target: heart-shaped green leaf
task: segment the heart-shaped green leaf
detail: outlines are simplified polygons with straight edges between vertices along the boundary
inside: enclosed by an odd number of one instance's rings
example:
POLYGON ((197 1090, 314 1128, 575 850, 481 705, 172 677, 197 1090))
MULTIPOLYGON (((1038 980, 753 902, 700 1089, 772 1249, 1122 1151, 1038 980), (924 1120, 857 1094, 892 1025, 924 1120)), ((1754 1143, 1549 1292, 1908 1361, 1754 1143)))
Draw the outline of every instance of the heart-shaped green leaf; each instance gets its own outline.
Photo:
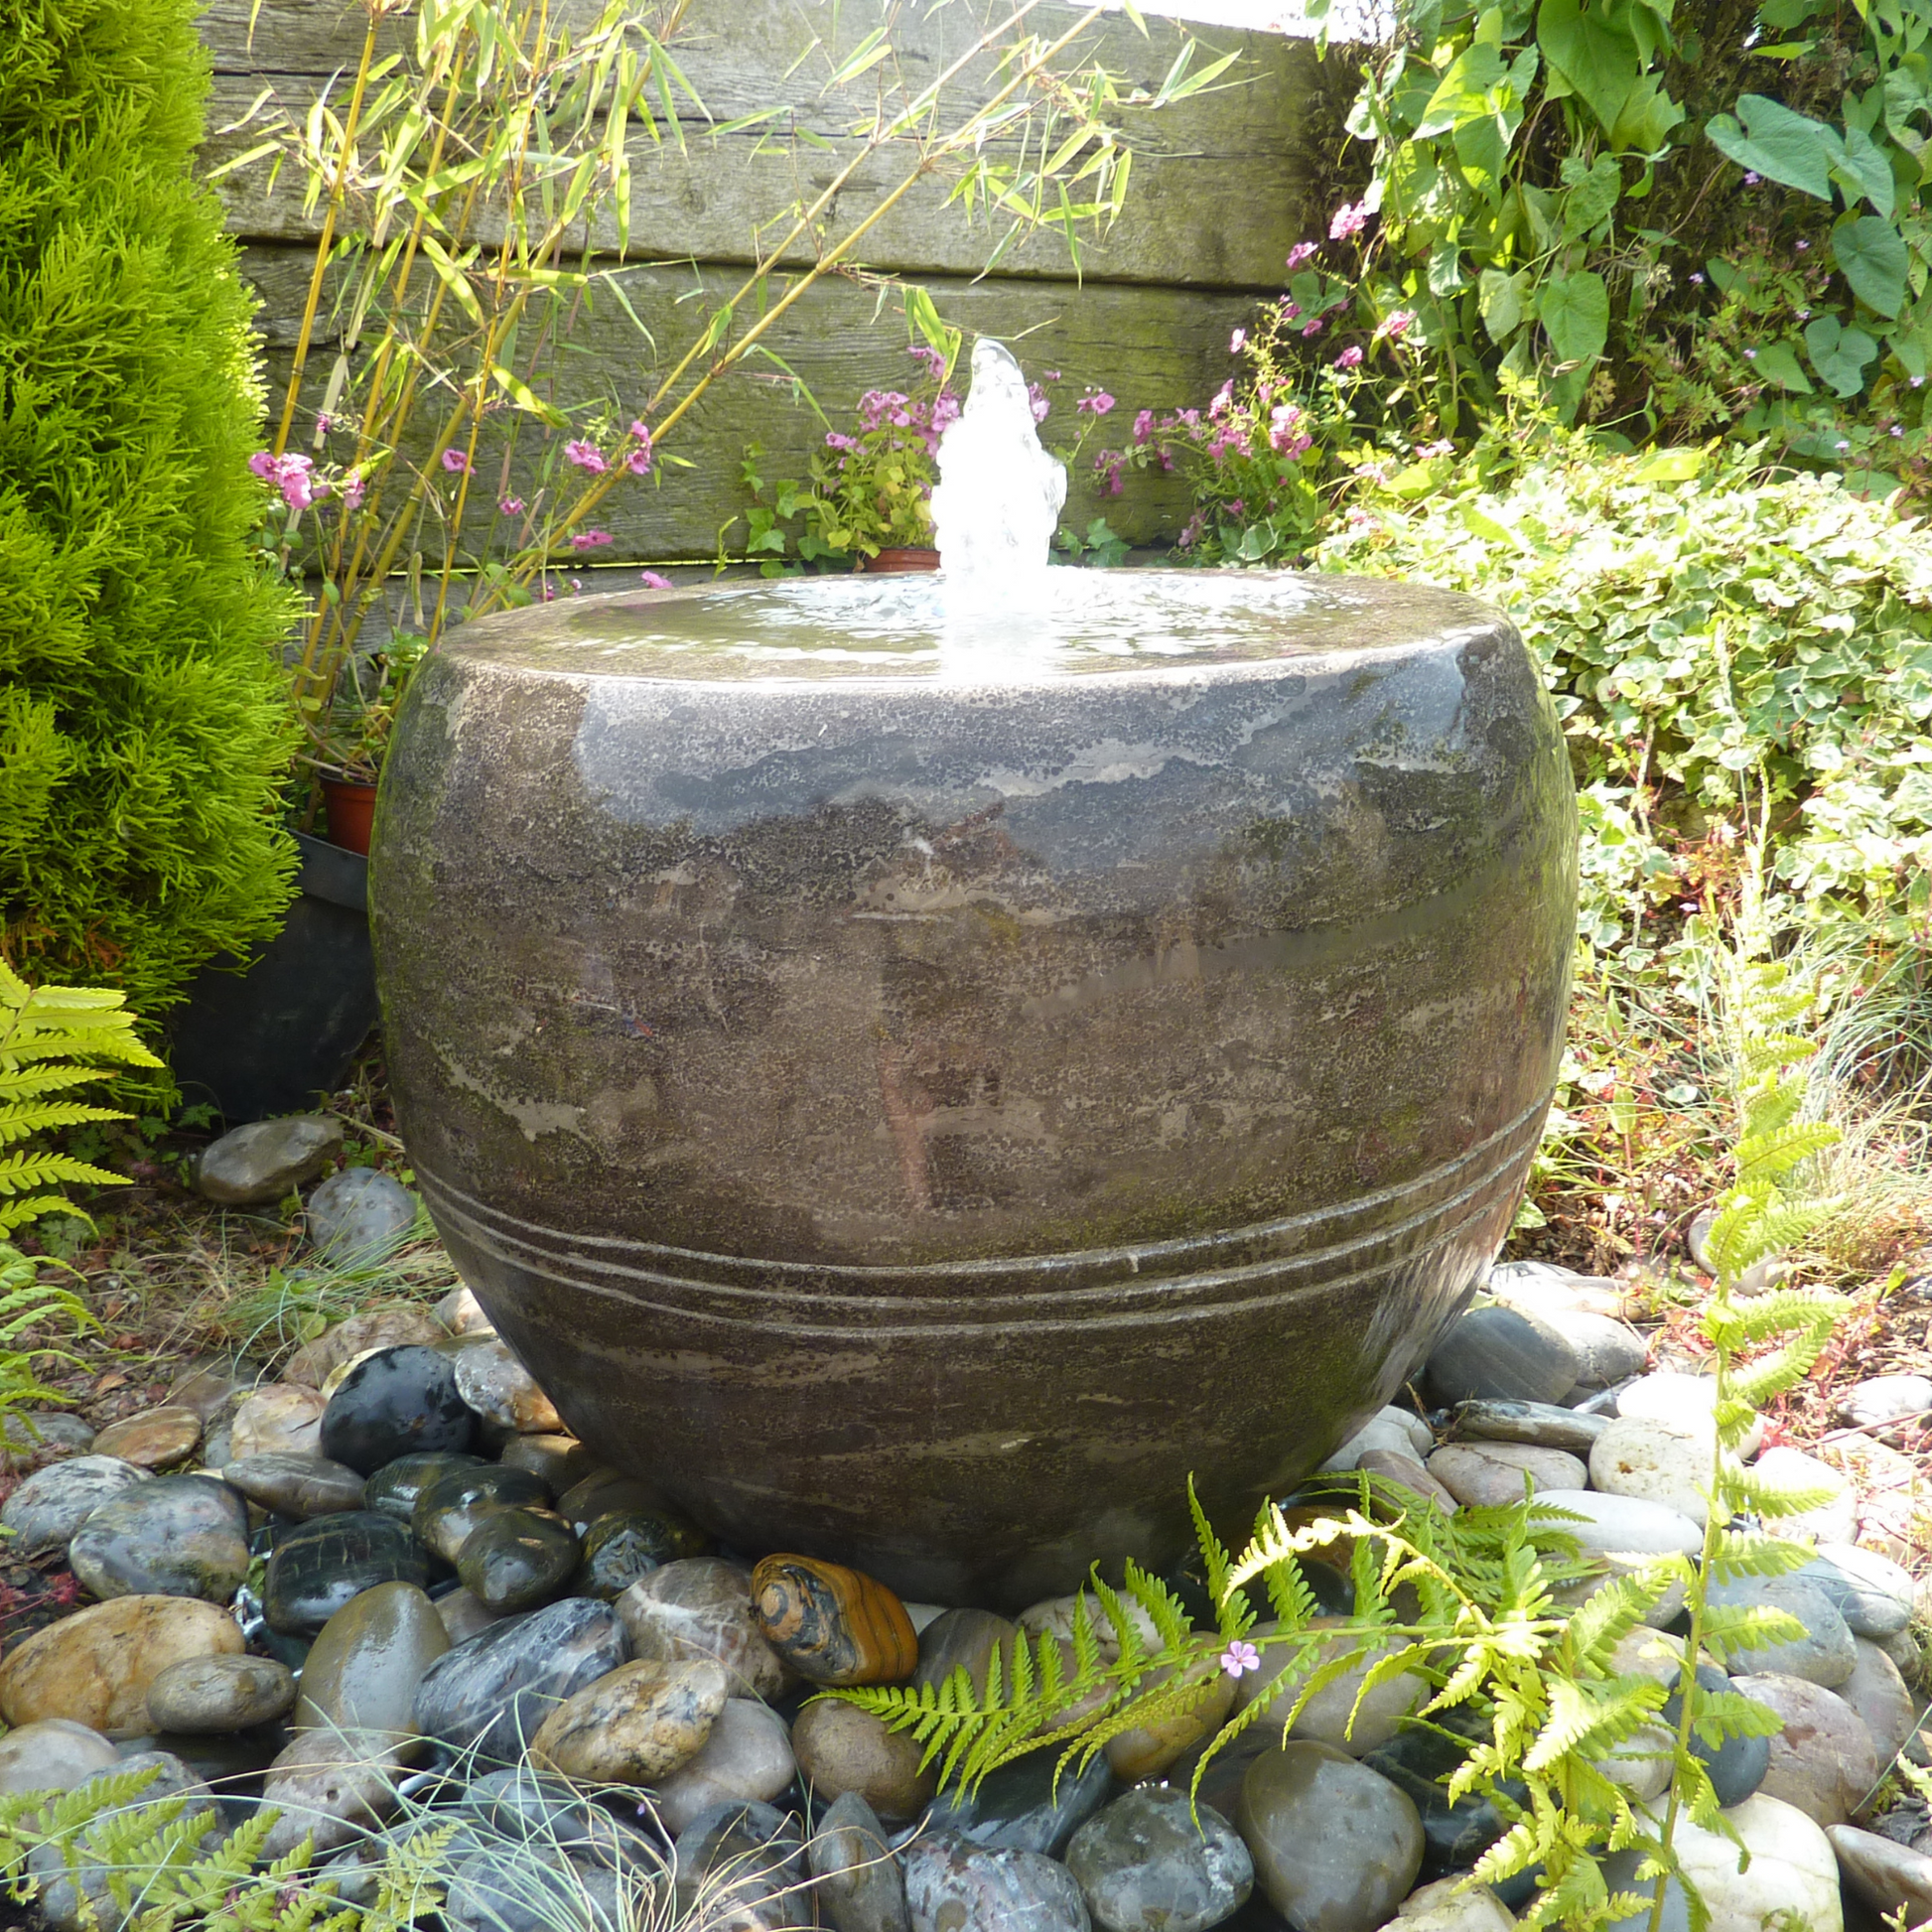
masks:
POLYGON ((1573 364, 1589 362, 1601 353, 1606 341, 1609 310, 1608 294, 1601 277, 1589 270, 1552 279, 1545 287, 1540 298, 1538 314, 1559 361, 1573 364))
POLYGON ((1859 299, 1878 315, 1895 316, 1904 301, 1909 263, 1905 243, 1893 224, 1874 215, 1840 218, 1831 232, 1836 263, 1859 299))
POLYGON ((1842 145, 1834 131, 1824 123, 1797 112, 1768 97, 1746 93, 1737 100, 1737 120, 1725 114, 1712 117, 1706 132, 1720 151, 1741 168, 1824 201, 1831 202, 1831 167, 1843 155, 1842 145))

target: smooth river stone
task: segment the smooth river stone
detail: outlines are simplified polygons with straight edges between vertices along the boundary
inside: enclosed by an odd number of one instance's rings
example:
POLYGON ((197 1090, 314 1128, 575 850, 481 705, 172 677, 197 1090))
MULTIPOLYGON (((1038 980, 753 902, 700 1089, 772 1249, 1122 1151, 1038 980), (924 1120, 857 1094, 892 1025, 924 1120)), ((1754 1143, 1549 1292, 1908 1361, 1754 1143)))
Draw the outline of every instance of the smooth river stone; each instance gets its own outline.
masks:
POLYGON ((985 1684, 991 1660, 997 1651, 1001 1659, 1002 1682, 1010 1685, 1013 1642, 1021 1634, 1016 1623, 987 1610, 967 1607, 946 1610, 917 1634, 918 1662, 910 1680, 912 1689, 931 1688, 935 1691, 962 1667, 975 1695, 985 1684))
MULTIPOLYGON (((1678 1821, 1672 1845, 1710 1914, 1708 1932, 1842 1932, 1843 1909, 1837 1861, 1827 1834, 1797 1808, 1761 1793, 1726 1812, 1726 1821, 1744 1845, 1743 1855, 1729 1837, 1701 1829, 1685 1818, 1678 1821)), ((1638 1890, 1647 1901, 1640 1911, 1607 1927, 1606 1932, 1649 1932, 1657 1880, 1636 1880, 1640 1853, 1628 1850, 1605 1859, 1602 1872, 1610 1890, 1638 1890)), ((1667 1883, 1661 1932, 1688 1932, 1689 1918, 1680 1882, 1667 1883)))
MULTIPOLYGON (((1749 1736, 1727 1733, 1714 1750, 1694 1730, 1688 1748, 1703 1762, 1721 1807, 1727 1808, 1754 1794, 1762 1784, 1770 1764, 1771 1740, 1765 1736, 1749 1736)), ((1723 1671, 1711 1665, 1700 1665, 1697 1682, 1707 1692, 1723 1693, 1736 1691, 1739 1687, 1723 1671)), ((1681 1700, 1674 1691, 1660 1710, 1660 1720, 1674 1734, 1681 1717, 1681 1700)), ((1681 1665, 1661 1679, 1674 1687, 1681 1675, 1681 1665)))
POLYGON ((1872 1736, 1881 1769, 1887 1769, 1913 1733, 1917 1721, 1917 1705, 1898 1669, 1886 1653, 1868 1640, 1859 1638, 1856 1642, 1858 1661, 1852 1674, 1835 1688, 1835 1693, 1863 1721, 1872 1736))
POLYGON ((324 1626, 305 1663, 294 1723, 298 1728, 357 1729, 400 1737, 414 1735, 413 1704, 424 1673, 453 1646, 438 1609, 418 1585, 400 1581, 377 1585, 349 1599, 324 1626))
POLYGON ((1592 1448, 1589 1459, 1590 1485, 1601 1492, 1653 1501, 1674 1509, 1701 1525, 1707 1517, 1714 1438, 1689 1436, 1666 1423, 1639 1416, 1619 1418, 1592 1448))
POLYGON ((1448 1444, 1433 1452, 1426 1468, 1458 1502, 1474 1507, 1506 1506, 1522 1499, 1527 1474, 1531 1491, 1585 1488, 1589 1476, 1585 1462, 1563 1450, 1526 1444, 1493 1442, 1448 1444))
MULTIPOLYGON (((1217 1669, 1205 1680, 1201 1693, 1185 1709, 1176 1709, 1112 1736, 1103 1749, 1115 1775, 1126 1784, 1158 1775, 1221 1726, 1232 1709, 1236 1691, 1235 1682, 1217 1669)), ((1142 1689, 1151 1691, 1166 1681, 1170 1673, 1162 1670, 1142 1680, 1142 1689)))
POLYGON ((192 1408, 207 1429, 231 1417, 237 1405, 264 1380, 265 1372, 261 1364, 244 1354, 229 1352, 195 1355, 182 1365, 163 1398, 164 1406, 192 1408))
POLYGON ((279 1201, 319 1173, 344 1144, 344 1126, 338 1117, 319 1115, 294 1115, 250 1123, 223 1134, 205 1150, 195 1168, 195 1186, 206 1197, 225 1205, 247 1205, 279 1201))
POLYGON ((456 1383, 463 1400, 482 1418, 515 1434, 556 1434, 564 1425, 553 1403, 502 1339, 493 1337, 464 1351, 455 1358, 456 1383))
POLYGON ((1782 1733, 1770 1739, 1769 1765, 1760 1787, 1761 1793, 1798 1808, 1820 1826, 1848 1822, 1863 1808, 1878 1780, 1880 1767, 1871 1733, 1862 1719, 1836 1694, 1804 1679, 1780 1675, 1741 1675, 1733 1679, 1734 1690, 1772 1709, 1785 1722, 1782 1733))
POLYGON ((354 1596, 377 1586, 400 1581, 422 1586, 428 1582, 428 1563, 405 1529, 392 1518, 366 1510, 322 1516, 283 1535, 269 1558, 263 1589, 264 1614, 271 1627, 287 1635, 315 1635, 354 1596))
POLYGON ((911 1932, 900 1863, 890 1848, 888 1834, 876 1815, 857 1793, 846 1793, 825 1810, 806 1849, 816 1898, 835 1932, 911 1932))
MULTIPOLYGON (((1490 1799, 1470 1793, 1450 1804, 1446 1781, 1468 1755, 1468 1741, 1421 1725, 1406 1729, 1363 1761, 1408 1796, 1420 1815, 1425 1841, 1424 1869, 1433 1875, 1470 1865, 1508 1827, 1500 1809, 1490 1799)), ((1528 1787, 1512 1784, 1505 1787, 1512 1799, 1527 1804, 1528 1787)))
POLYGON ((659 1510, 634 1510, 601 1516, 591 1522, 583 1537, 584 1565, 579 1587, 587 1593, 613 1601, 640 1579, 667 1563, 696 1556, 708 1546, 709 1540, 678 1516, 659 1510))
MULTIPOLYGON (((1379 1647, 1356 1638, 1336 1638, 1313 1653, 1309 1673, 1286 1674, 1295 1653, 1292 1644, 1263 1648, 1261 1669, 1245 1674, 1235 1686, 1235 1709, 1242 1710, 1266 1697, 1269 1709, 1256 1724, 1276 1741, 1309 1674, 1349 1651, 1363 1649, 1362 1659, 1311 1697, 1290 1731, 1291 1738, 1322 1742, 1360 1758, 1396 1737, 1402 1722, 1430 1692, 1423 1676, 1406 1670, 1380 1684, 1358 1703, 1363 1682, 1384 1653, 1379 1647)), ((1347 1619, 1320 1617, 1310 1619, 1311 1630, 1341 1626, 1347 1619)), ((1271 1636, 1278 1627, 1273 1622, 1257 1625, 1254 1635, 1271 1636)))
POLYGON ((417 1220, 417 1197, 395 1177, 372 1168, 350 1167, 324 1179, 308 1197, 305 1207, 309 1239, 318 1252, 334 1257, 338 1266, 377 1259, 389 1253, 409 1235, 417 1220))
POLYGON ((475 1417, 459 1395, 451 1362, 428 1346, 407 1345, 379 1350, 354 1365, 332 1394, 322 1420, 321 1452, 367 1474, 400 1456, 423 1451, 469 1451, 475 1433, 475 1417))
POLYGON ((23 1558, 64 1553, 87 1517, 104 1504, 153 1479, 151 1472, 118 1458, 86 1454, 52 1463, 28 1476, 0 1508, 0 1523, 15 1533, 8 1545, 9 1553, 23 1558))
POLYGON ((1791 1575, 1822 1587, 1856 1636, 1876 1640, 1887 1639, 1906 1629, 1913 1611, 1915 1585, 1911 1574, 1893 1560, 1859 1545, 1819 1543, 1813 1561, 1791 1575))
POLYGON ((423 1676, 414 1704, 415 1727, 460 1752, 473 1750, 484 1759, 512 1760, 526 1746, 555 1708, 624 1662, 622 1631, 610 1605, 575 1596, 494 1624, 437 1659, 423 1676))
POLYGON ((1257 1880, 1277 1910, 1301 1932, 1376 1932, 1413 1888, 1423 1859, 1424 1835, 1417 1807, 1401 1789, 1343 1752, 1315 1742, 1294 1742, 1256 1756, 1242 1780, 1237 1828, 1253 1859, 1257 1880))
POLYGON ((1784 1611, 1802 1625, 1802 1634, 1782 1642, 1769 1642, 1749 1648, 1727 1645, 1732 1675, 1773 1675, 1800 1678, 1831 1689, 1850 1678, 1857 1663, 1856 1640, 1823 1587, 1795 1573, 1772 1577, 1740 1577, 1712 1582, 1707 1592, 1710 1602, 1728 1607, 1766 1607, 1784 1611))
POLYGON ((1815 1507, 1776 1519, 1774 1527, 1778 1535, 1794 1539, 1814 1539, 1820 1543, 1850 1544, 1854 1541, 1858 1525, 1858 1492, 1844 1473, 1817 1457, 1785 1446, 1765 1450, 1757 1459, 1754 1473, 1769 1486, 1788 1490, 1821 1489, 1830 1492, 1827 1500, 1815 1507))
POLYGON ((229 1460, 267 1453, 321 1454, 321 1424, 326 1405, 317 1391, 288 1382, 260 1387, 238 1406, 230 1426, 229 1460))
POLYGON ((1117 1799, 1075 1833, 1064 1860, 1080 1886, 1095 1922, 1106 1932, 1206 1932, 1236 1911, 1253 1890, 1254 1866, 1243 1842, 1218 1812, 1203 1804, 1196 1815, 1186 1793, 1164 1786, 1142 1786, 1117 1799))
POLYGON ((98 1433, 92 1446, 94 1453, 113 1456, 152 1470, 164 1469, 185 1461, 202 1441, 203 1420, 195 1410, 182 1406, 151 1409, 109 1425, 98 1433))
POLYGON ((716 1662, 726 1670, 734 1697, 776 1698, 791 1680, 782 1662, 761 1634, 751 1602, 751 1572, 719 1558, 695 1557, 668 1562, 631 1585, 616 1599, 616 1610, 625 1630, 632 1656, 640 1660, 716 1662))
POLYGON ((1847 1887, 1874 1913, 1888 1920, 1903 1912, 1903 1923, 1916 1927, 1932 1917, 1932 1859, 1883 1837, 1847 1825, 1828 1826, 1825 1833, 1836 1854, 1847 1887))
POLYGON ((1022 1850, 1059 1858, 1074 1832, 1114 1797, 1119 1788, 1104 1752, 1096 1753, 1083 1769, 1072 1763, 1059 1770, 1059 1748, 1035 1750, 994 1770, 966 1796, 956 1784, 940 1795, 929 1809, 928 1824, 933 1831, 953 1834, 983 1847, 1022 1850))
POLYGON ((368 1475, 363 1486, 363 1507, 393 1517, 405 1524, 413 1524, 414 1507, 424 1489, 435 1481, 463 1470, 474 1470, 488 1466, 482 1457, 467 1453, 419 1453, 399 1457, 368 1475))
POLYGON ((909 1676, 917 1663, 917 1640, 899 1597, 874 1578, 844 1567, 798 1555, 767 1556, 756 1567, 751 1587, 760 1633, 790 1668, 816 1684, 842 1686, 899 1683, 909 1676))
MULTIPOLYGON (((593 1469, 559 1497, 555 1506, 582 1538, 601 1517, 634 1511, 650 1511, 660 1500, 648 1486, 606 1465, 593 1469)), ((687 1556, 702 1553, 695 1550, 680 1553, 687 1556)))
POLYGON ((829 1800, 856 1790, 882 1819, 898 1823, 913 1818, 936 1794, 936 1768, 921 1768, 922 1747, 908 1731, 892 1731, 883 1720, 844 1701, 830 1699, 808 1703, 793 1724, 791 1740, 800 1773, 820 1800, 829 1800))
POLYGON ((716 1807, 702 1815, 677 1836, 675 1851, 677 1924, 720 1928, 718 1932, 766 1932, 766 1928, 810 1925, 813 1916, 805 1886, 808 1876, 796 1818, 765 1804, 746 1802, 716 1807))
POLYGON ((1032 1852, 980 1848, 957 1838, 941 1836, 916 1839, 900 1854, 912 1932, 1090 1932, 1091 1920, 1077 1881, 1064 1865, 1032 1852))
POLYGON ((156 1729, 193 1735, 223 1734, 269 1723, 286 1713, 295 1700, 295 1681, 289 1669, 271 1660, 244 1654, 183 1659, 157 1675, 148 1694, 148 1714, 156 1729))
POLYGON ((69 1790, 120 1760, 112 1742, 90 1726, 61 1718, 36 1722, 0 1736, 0 1798, 41 1791, 69 1790))
POLYGON ((1489 1886, 1470 1886, 1459 1873, 1421 1886, 1402 1902, 1393 1924, 1403 1932, 1512 1932, 1517 1920, 1489 1886))
POLYGON ((205 1475, 157 1477, 103 1504, 89 1516, 69 1544, 69 1563, 84 1587, 99 1599, 135 1595, 180 1595, 225 1604, 232 1599, 249 1569, 246 1508, 240 1497, 218 1480, 205 1475))
POLYGON ((1508 1400, 1557 1403, 1576 1385, 1581 1364, 1571 1344, 1549 1327, 1511 1308, 1496 1306, 1472 1310, 1459 1316, 1433 1350, 1424 1369, 1424 1380, 1434 1406, 1448 1406, 1470 1400, 1508 1400))
POLYGON ((462 1542, 457 1568, 463 1584, 484 1607, 502 1615, 532 1608, 556 1596, 579 1566, 580 1546, 570 1526, 546 1509, 502 1508, 483 1518, 462 1542))
POLYGON ((363 1507, 364 1480, 354 1469, 321 1456, 270 1452, 229 1461, 222 1470, 222 1480, 261 1508, 302 1520, 363 1507))
POLYGON ((336 1371, 363 1354, 378 1349, 411 1344, 430 1346, 448 1337, 443 1325, 418 1304, 400 1303, 363 1310, 327 1329, 320 1337, 297 1350, 284 1367, 284 1380, 320 1390, 336 1371))
POLYGON ((674 1836, 709 1808, 731 1801, 772 1802, 790 1786, 797 1769, 785 1721, 763 1703, 734 1695, 726 1700, 700 1749, 672 1773, 655 1781, 655 1800, 658 1822, 674 1836))
POLYGON ((0 1718, 14 1727, 60 1717, 112 1736, 137 1736, 150 1728, 147 1698, 156 1676, 181 1659, 242 1653, 242 1634, 228 1611, 193 1598, 162 1595, 123 1596, 70 1615, 39 1631, 0 1661, 0 1718))
POLYGON ((466 1589, 459 1587, 435 1597, 435 1609, 454 1647, 503 1619, 498 1613, 490 1611, 466 1589))
POLYGON ((528 1472, 487 1463, 456 1468, 419 1488, 409 1521, 417 1542, 444 1561, 455 1564, 469 1535, 484 1517, 501 1509, 545 1506, 549 1495, 541 1480, 528 1472))
POLYGON ((538 1476, 554 1496, 563 1495, 597 1467, 595 1455, 586 1446, 567 1434, 517 1435, 506 1443, 498 1459, 506 1466, 520 1468, 538 1476))
POLYGON ((304 1838, 313 1840, 313 1852, 319 1856, 356 1842, 394 1815, 399 1803, 395 1785, 411 1751, 384 1733, 313 1730, 298 1735, 274 1760, 264 1778, 263 1806, 281 1811, 258 1855, 265 1861, 288 1856, 304 1838))
POLYGON ((1457 1438, 1478 1442, 1505 1442, 1558 1449, 1586 1460, 1595 1440, 1611 1426, 1612 1417, 1583 1413, 1552 1404, 1511 1401, 1472 1401, 1461 1404, 1455 1412, 1454 1428, 1457 1438))
POLYGON ((576 1693, 546 1719, 531 1742, 532 1756, 566 1776, 591 1783, 649 1784, 678 1770, 700 1751, 728 1698, 725 1673, 713 1664, 647 1662, 624 1664, 576 1693))
POLYGON ((89 1452, 95 1434, 80 1418, 55 1411, 11 1411, 0 1415, 0 1472, 15 1473, 49 1462, 89 1452))
POLYGON ((451 1291, 435 1307, 435 1316, 451 1334, 458 1336, 476 1333, 495 1333, 494 1322, 466 1283, 451 1291))
POLYGON ((210 1827, 200 1836, 199 1849, 210 1852, 221 1836, 208 1788, 189 1766, 171 1754, 145 1750, 126 1753, 112 1770, 98 1773, 77 1788, 75 1807, 83 1821, 73 1833, 36 1843, 26 1854, 24 1875, 38 1882, 36 1918, 52 1932, 95 1932, 136 1919, 113 1895, 117 1878, 126 1896, 124 1867, 109 1844, 145 1806, 170 1798, 185 1799, 180 1816, 210 1827), (126 1777, 141 1777, 141 1788, 125 1802, 113 1803, 106 1788, 109 1781, 126 1777))

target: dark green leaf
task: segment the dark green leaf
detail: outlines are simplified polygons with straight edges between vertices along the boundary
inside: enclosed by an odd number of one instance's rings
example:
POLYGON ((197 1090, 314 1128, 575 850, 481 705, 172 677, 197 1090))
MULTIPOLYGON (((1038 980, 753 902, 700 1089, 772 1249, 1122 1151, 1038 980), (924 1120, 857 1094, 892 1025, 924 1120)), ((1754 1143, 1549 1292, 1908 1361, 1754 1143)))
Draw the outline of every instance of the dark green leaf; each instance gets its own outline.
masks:
POLYGON ((1756 351, 1753 364, 1756 375, 1786 390, 1804 394, 1812 393, 1812 385, 1804 374, 1794 349, 1788 344, 1778 343, 1764 345, 1756 351))
POLYGON ((1806 347, 1816 373, 1839 395, 1847 397, 1858 394, 1863 385, 1863 369, 1876 357, 1877 345, 1870 336, 1858 329, 1845 329, 1834 316, 1815 319, 1805 330, 1806 347))
POLYGON ((1566 363, 1587 363, 1601 353, 1607 337, 1609 306, 1607 291, 1601 277, 1589 270, 1551 279, 1542 292, 1537 312, 1559 361, 1566 363))
POLYGON ((1726 157, 1745 170, 1827 202, 1832 199, 1830 169, 1842 150, 1836 134, 1825 124, 1764 96, 1744 93, 1737 101, 1738 120, 1726 115, 1716 115, 1707 125, 1707 135, 1726 157))
POLYGON ((1905 298, 1909 263, 1904 240, 1892 223, 1873 215, 1841 218, 1833 227, 1832 242, 1836 263, 1859 299, 1877 314, 1888 317, 1896 315, 1905 298))
POLYGON ((1562 75, 1576 95, 1583 100, 1606 134, 1613 130, 1644 69, 1636 43, 1627 34, 1616 32, 1602 20, 1583 12, 1577 0, 1543 0, 1538 17, 1538 41, 1547 64, 1562 75))

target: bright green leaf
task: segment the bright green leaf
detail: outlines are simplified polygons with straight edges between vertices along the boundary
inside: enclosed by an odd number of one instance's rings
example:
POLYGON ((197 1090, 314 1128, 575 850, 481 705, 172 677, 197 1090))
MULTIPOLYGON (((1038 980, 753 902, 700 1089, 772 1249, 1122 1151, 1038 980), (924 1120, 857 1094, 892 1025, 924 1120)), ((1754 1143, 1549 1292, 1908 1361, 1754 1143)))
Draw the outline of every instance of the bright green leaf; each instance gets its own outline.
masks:
POLYGON ((1584 13, 1578 0, 1543 0, 1537 19, 1537 39, 1549 68, 1562 73, 1576 95, 1584 101, 1606 134, 1613 130, 1644 69, 1635 41, 1592 14, 1584 13))
POLYGON ((1726 115, 1714 116, 1705 130, 1714 144, 1737 166, 1822 201, 1831 201, 1831 167, 1842 151, 1837 137, 1827 125, 1765 96, 1744 93, 1737 101, 1738 120, 1726 115))
POLYGON ((1516 330, 1523 319, 1522 293, 1526 275, 1523 271, 1513 275, 1489 267, 1481 272, 1478 284, 1478 311, 1492 341, 1500 343, 1516 330))
POLYGON ((1836 263, 1858 298, 1878 315, 1894 317, 1904 302, 1909 264, 1905 244, 1896 227, 1874 215, 1840 218, 1831 232, 1836 263))
POLYGON ((1835 317, 1821 317, 1809 324, 1805 332, 1806 347, 1816 373, 1840 396, 1848 397, 1858 394, 1863 385, 1863 370, 1877 354, 1877 344, 1862 330, 1844 328, 1835 317))
POLYGON ((1570 365, 1591 362, 1602 352, 1607 337, 1609 301, 1602 277, 1588 270, 1551 279, 1543 288, 1537 312, 1559 361, 1570 365))
POLYGON ((1788 391, 1803 394, 1813 393, 1812 386, 1802 369, 1794 349, 1785 343, 1764 345, 1757 349, 1753 362, 1754 373, 1788 391))

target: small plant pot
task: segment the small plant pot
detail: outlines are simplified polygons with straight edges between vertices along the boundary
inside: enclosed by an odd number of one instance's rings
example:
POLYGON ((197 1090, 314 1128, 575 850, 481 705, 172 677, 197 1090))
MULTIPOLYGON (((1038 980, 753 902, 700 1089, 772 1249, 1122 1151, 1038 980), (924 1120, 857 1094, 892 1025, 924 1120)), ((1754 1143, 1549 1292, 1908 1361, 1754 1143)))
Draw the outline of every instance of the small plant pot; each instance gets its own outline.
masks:
POLYGON ((325 777, 321 781, 326 801, 329 842, 367 858, 370 848, 372 817, 377 790, 375 783, 325 777))
POLYGON ((861 568, 868 574, 908 574, 936 572, 940 567, 940 555, 937 549, 905 546, 882 548, 876 557, 862 559, 861 568))

